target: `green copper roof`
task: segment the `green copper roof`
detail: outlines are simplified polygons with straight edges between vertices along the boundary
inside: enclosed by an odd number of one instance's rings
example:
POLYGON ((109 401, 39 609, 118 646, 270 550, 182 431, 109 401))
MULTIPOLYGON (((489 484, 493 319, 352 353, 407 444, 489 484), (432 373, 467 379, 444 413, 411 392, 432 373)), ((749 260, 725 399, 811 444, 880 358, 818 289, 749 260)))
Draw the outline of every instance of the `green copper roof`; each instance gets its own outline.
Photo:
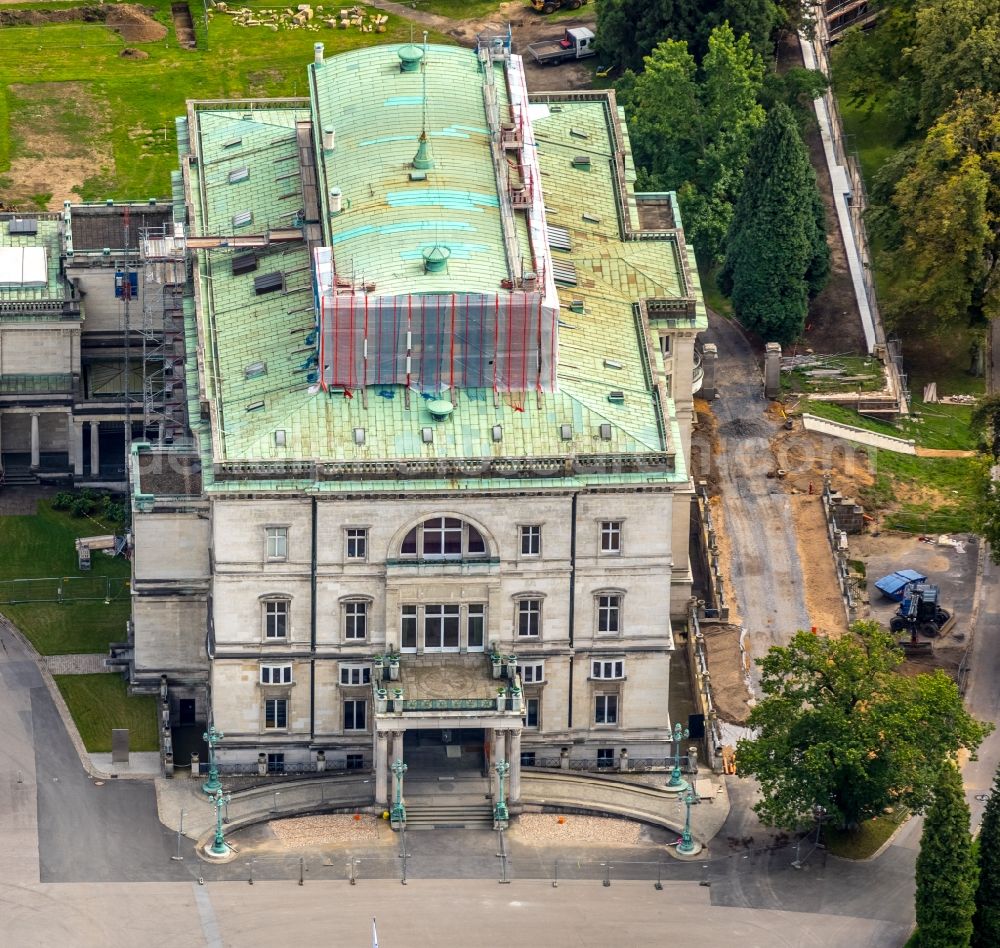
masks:
POLYGON ((501 68, 495 67, 490 76, 484 75, 473 50, 432 45, 414 72, 401 71, 399 53, 407 47, 381 46, 341 54, 310 68, 315 128, 334 130, 336 147, 319 155, 324 205, 331 188, 341 189, 342 212, 327 217, 327 241, 332 248, 338 274, 375 283, 375 292, 383 296, 416 292, 495 292, 508 274, 483 92, 484 80, 492 77, 502 110, 507 100, 501 68), (436 245, 449 249, 447 265, 439 271, 425 271, 423 254, 436 245), (431 166, 415 160, 425 126, 431 166))
POLYGON ((59 300, 68 298, 69 288, 60 273, 61 235, 61 222, 53 215, 40 215, 25 214, 13 216, 4 215, 0 223, 0 248, 44 248, 47 283, 43 285, 16 285, 0 283, 0 302, 59 300), (16 219, 34 219, 38 231, 34 234, 9 233, 9 224, 16 219))
MULTIPOLYGON (((198 376, 189 375, 191 418, 209 464, 286 463, 288 474, 247 489, 302 489, 304 462, 357 463, 362 462, 676 454, 674 469, 637 473, 575 472, 556 477, 404 479, 391 482, 399 489, 556 487, 572 484, 687 481, 672 401, 659 410, 648 363, 656 346, 645 336, 637 302, 646 298, 677 301, 698 291, 685 283, 675 237, 639 234, 639 210, 630 186, 634 173, 626 160, 624 202, 619 206, 614 165, 616 117, 607 99, 568 98, 532 106, 547 220, 552 249, 560 303, 558 392, 496 395, 490 388, 442 392, 455 408, 447 417, 434 418, 426 397, 397 385, 326 394, 315 385, 315 297, 308 249, 302 240, 259 249, 256 271, 233 274, 233 249, 200 251, 197 273, 198 321, 187 313, 188 352, 198 351, 198 376), (256 293, 255 280, 269 273, 281 274, 280 292, 256 293), (212 408, 212 427, 199 422, 198 386, 212 408), (632 233, 621 238, 622 217, 632 233)), ((326 60, 315 75, 313 134, 318 159, 322 130, 333 127, 337 142, 320 177, 342 189, 344 210, 329 223, 339 267, 347 254, 357 276, 378 283, 378 294, 451 287, 494 289, 506 274, 496 185, 483 121, 482 78, 473 52, 432 46, 428 55, 429 122, 437 180, 410 182, 409 173, 420 129, 421 73, 400 74, 396 47, 375 47, 326 60), (445 272, 424 274, 424 252, 437 244, 450 250, 445 272), (475 247, 460 245, 457 228, 441 230, 441 220, 473 227, 475 247)), ((297 107, 253 108, 235 104, 195 108, 190 140, 201 160, 187 166, 194 234, 232 234, 232 218, 242 210, 253 212, 247 235, 288 226, 303 206, 303 188, 293 131, 307 111, 297 107)), ((243 477, 236 472, 206 479, 206 490, 231 490, 243 477)), ((321 490, 356 490, 358 480, 323 481, 321 490)), ((525 217, 517 211, 514 221, 522 246, 528 246, 525 217)), ((684 325, 700 329, 703 308, 684 325)), ((364 489, 383 483, 371 472, 364 489)))

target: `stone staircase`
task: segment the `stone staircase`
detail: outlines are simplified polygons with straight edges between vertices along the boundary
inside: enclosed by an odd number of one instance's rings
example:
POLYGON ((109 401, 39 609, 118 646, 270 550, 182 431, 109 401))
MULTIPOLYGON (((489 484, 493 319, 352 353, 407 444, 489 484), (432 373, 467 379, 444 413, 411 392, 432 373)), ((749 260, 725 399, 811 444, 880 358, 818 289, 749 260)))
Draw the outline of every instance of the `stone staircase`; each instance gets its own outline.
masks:
POLYGON ((20 465, 9 461, 5 466, 2 473, 2 486, 9 488, 14 487, 33 486, 39 483, 38 479, 31 470, 29 465, 20 465))
POLYGON ((491 829, 493 825, 493 815, 489 781, 474 771, 447 776, 414 775, 407 778, 404 791, 405 796, 408 830, 436 829, 491 829))
POLYGON ((440 803, 423 800, 418 803, 406 803, 406 830, 459 829, 492 829, 493 824, 492 806, 486 802, 475 803, 471 802, 461 803, 450 800, 440 803))

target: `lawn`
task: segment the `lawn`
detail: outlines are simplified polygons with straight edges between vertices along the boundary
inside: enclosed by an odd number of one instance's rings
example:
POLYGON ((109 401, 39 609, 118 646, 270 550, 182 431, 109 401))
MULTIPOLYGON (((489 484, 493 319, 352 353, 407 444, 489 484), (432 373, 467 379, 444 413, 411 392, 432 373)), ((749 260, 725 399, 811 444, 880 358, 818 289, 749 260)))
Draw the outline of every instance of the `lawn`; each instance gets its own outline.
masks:
MULTIPOLYGON (((869 452, 870 464, 875 474, 875 485, 859 490, 859 498, 871 510, 886 510, 883 526, 915 533, 960 533, 973 531, 977 482, 977 468, 974 459, 917 457, 871 448, 869 452)), ((811 400, 803 409, 815 415, 892 436, 912 439, 925 448, 966 450, 976 447, 969 428, 971 408, 966 406, 915 403, 915 417, 892 424, 863 417, 852 410, 834 404, 811 400)))
POLYGON ((831 854, 848 859, 858 860, 870 857, 883 845, 908 816, 908 810, 902 809, 896 813, 866 821, 854 830, 843 830, 828 826, 823 827, 823 841, 831 854))
MULTIPOLYGON (((163 197, 170 194, 170 173, 177 165, 174 118, 183 114, 186 99, 292 96, 307 95, 307 65, 312 61, 314 42, 325 42, 327 56, 371 44, 409 41, 411 35, 410 22, 390 14, 385 33, 362 33, 358 28, 272 31, 263 27, 241 27, 223 13, 210 13, 207 34, 200 16, 195 18, 200 48, 190 51, 179 46, 172 25, 169 0, 150 0, 157 20, 170 28, 165 39, 150 43, 127 43, 104 25, 78 22, 0 28, 0 38, 5 54, 0 61, 0 189, 25 204, 42 188, 27 186, 29 164, 45 158, 62 170, 64 185, 86 199, 163 197), (146 59, 121 58, 126 45, 148 54, 146 59)), ((53 9, 49 4, 14 4, 3 8, 53 9)), ((274 8, 261 0, 240 4, 251 9, 274 8)), ((431 42, 453 43, 452 38, 432 33, 431 42)))
MULTIPOLYGON (((114 532, 112 527, 98 520, 79 518, 52 509, 48 503, 40 501, 35 515, 0 517, 0 542, 5 553, 0 559, 0 595, 4 600, 21 599, 19 604, 0 604, 0 609, 23 631, 42 654, 107 651, 108 642, 124 640, 130 607, 127 583, 131 565, 122 558, 109 558, 98 552, 93 555, 91 572, 84 574, 78 571, 74 541, 76 537, 114 532), (99 597, 93 602, 23 602, 30 596, 40 596, 39 584, 9 582, 39 577, 81 577, 79 582, 62 583, 66 596, 71 597, 83 587, 86 595, 99 597), (112 602, 105 604, 106 577, 111 580, 112 602), (22 592, 27 586, 32 592, 22 592)), ((54 596, 58 583, 48 585, 54 596)))
POLYGON ((717 277, 719 269, 719 264, 707 270, 699 267, 699 277, 706 306, 718 314, 730 318, 734 315, 733 307, 728 297, 724 295, 717 285, 717 277))
POLYGON ((128 728, 130 732, 130 750, 137 752, 154 752, 159 750, 156 699, 152 696, 128 696, 124 680, 118 674, 58 675, 54 678, 69 708, 87 751, 93 753, 111 752, 111 731, 115 728, 128 728))

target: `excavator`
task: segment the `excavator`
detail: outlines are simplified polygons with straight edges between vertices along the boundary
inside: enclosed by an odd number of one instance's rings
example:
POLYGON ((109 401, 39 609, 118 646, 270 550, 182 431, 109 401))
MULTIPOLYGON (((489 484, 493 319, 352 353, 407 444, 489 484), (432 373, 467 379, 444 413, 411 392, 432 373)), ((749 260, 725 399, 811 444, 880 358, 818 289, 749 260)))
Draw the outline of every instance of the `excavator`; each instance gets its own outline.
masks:
POLYGON ((550 14, 564 8, 576 10, 589 1, 587 0, 530 0, 531 7, 537 12, 546 14, 550 14))

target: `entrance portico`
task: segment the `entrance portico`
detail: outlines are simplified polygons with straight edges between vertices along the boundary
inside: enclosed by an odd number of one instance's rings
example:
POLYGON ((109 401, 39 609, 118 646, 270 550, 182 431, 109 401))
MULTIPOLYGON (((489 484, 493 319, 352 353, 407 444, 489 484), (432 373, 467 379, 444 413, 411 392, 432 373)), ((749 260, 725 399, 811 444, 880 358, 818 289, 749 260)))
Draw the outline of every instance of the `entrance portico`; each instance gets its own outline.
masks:
MULTIPOLYGON (((442 776, 455 769, 444 762, 470 757, 489 768, 491 794, 495 800, 498 789, 495 766, 500 759, 510 763, 508 802, 518 803, 520 791, 520 745, 523 716, 523 700, 518 679, 492 678, 488 658, 482 655, 452 655, 445 657, 407 656, 392 681, 380 678, 374 681, 376 803, 387 805, 391 795, 390 767, 395 760, 406 762, 404 743, 409 731, 412 746, 428 748, 434 745, 445 747, 440 767, 442 776), (462 748, 480 735, 484 756, 462 748), (423 736, 414 740, 414 731, 423 736)), ((417 749, 426 764, 434 767, 434 756, 417 749)))

